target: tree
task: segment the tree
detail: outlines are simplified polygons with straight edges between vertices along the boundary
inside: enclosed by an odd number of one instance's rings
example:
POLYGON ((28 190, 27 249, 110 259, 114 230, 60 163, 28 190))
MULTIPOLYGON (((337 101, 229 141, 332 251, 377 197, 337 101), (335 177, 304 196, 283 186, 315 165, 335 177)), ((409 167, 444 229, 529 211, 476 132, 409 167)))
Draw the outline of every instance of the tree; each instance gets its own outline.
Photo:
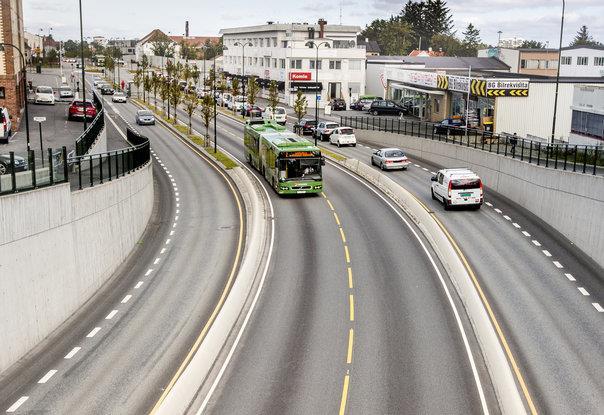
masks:
POLYGON ((445 1, 437 0, 428 0, 426 3, 426 13, 425 17, 427 29, 433 37, 435 34, 446 35, 450 35, 453 28, 453 20, 451 12, 447 6, 445 1))
POLYGON ((179 83, 178 78, 173 78, 170 85, 170 95, 174 109, 174 124, 178 123, 177 122, 177 112, 178 106, 182 100, 182 91, 179 83))
POLYGON ((472 23, 469 23, 465 31, 463 32, 464 38, 462 41, 465 51, 466 55, 471 56, 476 56, 478 49, 481 45, 480 32, 472 23))
POLYGON ((248 80, 247 93, 247 102, 251 105, 255 105, 257 96, 259 92, 259 87, 256 81, 256 77, 255 76, 251 76, 248 80))
POLYGON ((589 31, 586 25, 582 25, 570 45, 571 46, 601 46, 601 43, 595 40, 589 33, 589 31))
POLYGON ((162 88, 161 87, 161 83, 162 81, 160 76, 159 76, 154 72, 153 71, 151 78, 151 87, 153 91, 154 99, 154 105, 157 109, 157 95, 158 89, 162 88))
POLYGON ((157 56, 174 57, 174 43, 166 34, 159 32, 151 39, 151 49, 154 55, 157 56))
POLYGON ((137 92, 137 97, 140 98, 140 88, 143 81, 143 70, 139 68, 135 72, 134 79, 133 79, 135 86, 136 84, 137 92))
POLYGON ((197 65, 193 64, 191 67, 190 72, 191 77, 196 86, 198 84, 201 73, 197 65))
POLYGON ((456 36, 452 35, 441 34, 437 34, 432 37, 431 44, 432 49, 436 51, 442 51, 448 56, 463 56, 465 53, 465 49, 462 43, 456 36))
POLYGON ((160 83, 160 96, 162 100, 163 104, 164 112, 165 114, 166 103, 168 103, 167 112, 167 116, 169 120, 170 116, 170 109, 169 105, 170 93, 170 82, 168 78, 162 77, 160 83))
POLYGON ((58 57, 57 51, 54 49, 50 49, 46 56, 47 63, 50 65, 52 65, 57 61, 58 57))
POLYGON ((302 92, 302 91, 298 89, 294 103, 294 104, 293 108, 296 115, 299 123, 303 116, 306 114, 308 105, 306 97, 302 92))
POLYGON ((269 85, 269 95, 268 99, 269 107, 271 108, 273 117, 275 113, 275 109, 279 102, 278 85, 276 81, 272 80, 269 85))
POLYGON ((143 80, 143 88, 145 92, 146 90, 146 102, 149 103, 149 94, 152 89, 151 77, 148 75, 146 75, 143 80))
MULTIPOLYGON (((115 68, 115 63, 114 59, 110 56, 106 56, 108 57, 105 57, 104 66, 105 67, 107 71, 113 72, 115 68)), ((115 75, 113 75, 114 79, 115 81, 115 75)))
POLYGON ((206 130, 205 139, 205 143, 206 147, 210 147, 209 130, 210 123, 213 118, 214 114, 213 108, 214 104, 214 97, 208 94, 205 94, 200 101, 201 106, 200 107, 201 118, 204 123, 206 130))
POLYGON ((185 110, 188 116, 189 123, 188 124, 189 130, 189 134, 192 134, 192 116, 195 110, 199 104, 199 100, 194 92, 186 92, 184 96, 183 102, 185 106, 185 110))
MULTIPOLYGON (((240 95, 240 90, 239 79, 237 78, 233 78, 231 84, 231 92, 233 96, 233 100, 238 96, 240 95)), ((233 105, 233 113, 235 110, 235 105, 233 105)))
POLYGON ((535 49, 541 49, 545 48, 545 46, 542 42, 533 40, 526 40, 521 44, 520 48, 535 49))
POLYGON ((197 59, 197 49, 190 45, 183 39, 179 44, 179 53, 181 58, 187 60, 185 61, 197 59))

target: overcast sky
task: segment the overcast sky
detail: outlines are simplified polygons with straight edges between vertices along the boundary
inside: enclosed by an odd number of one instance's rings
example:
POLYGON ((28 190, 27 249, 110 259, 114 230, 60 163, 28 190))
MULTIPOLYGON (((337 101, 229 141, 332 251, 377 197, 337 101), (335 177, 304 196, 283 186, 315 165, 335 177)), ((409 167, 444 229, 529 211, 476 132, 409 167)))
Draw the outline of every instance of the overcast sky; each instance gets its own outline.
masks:
MULTIPOLYGON (((184 34, 184 20, 190 20, 190 35, 217 35, 220 28, 261 24, 269 20, 280 22, 315 22, 322 17, 330 23, 340 23, 340 4, 342 9, 342 23, 364 26, 376 18, 386 18, 400 11, 405 0, 261 0, 257 1, 229 0, 212 1, 208 0, 83 0, 84 37, 93 36, 140 38, 155 28, 177 35, 184 34)), ((459 0, 447 2, 453 13, 455 27, 459 36, 470 21, 479 28, 484 43, 496 44, 498 30, 503 31, 502 38, 519 37, 549 42, 550 47, 557 46, 562 2, 554 0, 459 0)), ((79 38, 78 0, 23 0, 25 27, 28 32, 48 34, 50 27, 55 38, 61 40, 79 38)), ((564 42, 568 43, 582 24, 587 25, 591 33, 597 40, 604 42, 604 0, 567 0, 566 4, 564 42)))

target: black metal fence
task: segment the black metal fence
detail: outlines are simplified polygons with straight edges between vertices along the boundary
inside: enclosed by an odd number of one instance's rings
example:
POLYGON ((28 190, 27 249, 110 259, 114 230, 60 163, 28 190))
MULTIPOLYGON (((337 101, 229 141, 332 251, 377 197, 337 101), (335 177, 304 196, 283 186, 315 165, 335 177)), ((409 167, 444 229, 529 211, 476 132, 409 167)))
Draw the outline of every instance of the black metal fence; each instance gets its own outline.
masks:
POLYGON ((43 165, 36 165, 36 156, 34 150, 29 151, 27 159, 18 156, 11 152, 6 160, 0 158, 0 195, 25 191, 69 182, 73 190, 79 190, 114 180, 129 174, 150 162, 150 144, 147 138, 132 130, 128 129, 127 136, 133 146, 127 148, 96 154, 68 157, 66 146, 57 151, 51 149, 47 149, 47 161, 43 165))
POLYGON ((341 125, 359 129, 389 132, 456 144, 502 155, 548 168, 568 170, 585 174, 604 175, 604 148, 596 146, 561 144, 552 144, 520 138, 510 135, 502 135, 480 130, 455 127, 445 127, 439 124, 394 118, 355 116, 340 116, 341 125))
MULTIPOLYGON (((92 93, 94 105, 97 111, 97 114, 82 135, 76 139, 76 155, 79 156, 86 154, 97 139, 105 126, 104 111, 101 98, 99 98, 96 91, 92 93)), ((86 114, 86 107, 84 107, 84 114, 86 114)))

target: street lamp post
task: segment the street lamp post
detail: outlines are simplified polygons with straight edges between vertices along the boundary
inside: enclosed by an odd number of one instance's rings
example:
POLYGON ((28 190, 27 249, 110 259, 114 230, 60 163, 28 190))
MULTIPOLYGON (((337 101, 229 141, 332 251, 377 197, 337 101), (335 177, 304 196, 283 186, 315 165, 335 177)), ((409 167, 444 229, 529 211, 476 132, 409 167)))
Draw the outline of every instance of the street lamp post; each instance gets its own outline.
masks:
POLYGON ((234 46, 242 46, 242 91, 244 99, 245 101, 245 47, 248 46, 252 46, 254 45, 250 42, 240 43, 241 42, 236 42, 235 41, 234 46))
POLYGON ((558 60, 556 80, 555 94, 554 103, 554 109, 552 126, 551 141, 552 145, 554 143, 555 133, 556 120, 557 104, 558 99, 559 79, 560 75, 561 53, 562 43, 564 22, 565 0, 562 0, 562 9, 561 24, 559 45, 558 56, 558 60))
POLYGON ((5 47, 9 46, 15 49, 19 53, 21 60, 23 75, 23 87, 24 103, 26 134, 27 148, 29 152, 30 149, 30 141, 29 118, 28 104, 27 89, 27 74, 25 64, 25 59, 23 54, 21 50, 16 45, 8 43, 0 43, 0 51, 4 51, 5 47))
MULTIPOLYGON (((322 42, 318 43, 313 41, 310 41, 305 44, 310 48, 316 48, 315 73, 315 81, 317 85, 315 93, 315 128, 318 128, 319 93, 322 92, 322 83, 319 90, 318 68, 319 64, 319 47, 323 46, 330 49, 330 44, 327 42, 322 42)), ((317 137, 314 133, 315 147, 317 144, 317 137)))
POLYGON ((82 86, 82 99, 84 107, 84 115, 83 120, 84 130, 88 129, 87 128, 86 111, 87 106, 86 105, 85 80, 85 65, 84 56, 83 31, 82 8, 82 2, 83 1, 79 0, 79 9, 80 29, 80 33, 81 41, 80 45, 81 61, 82 86))
POLYGON ((202 89, 205 94, 206 78, 206 51, 208 47, 206 45, 202 45, 201 48, 201 49, 203 53, 203 82, 202 89))

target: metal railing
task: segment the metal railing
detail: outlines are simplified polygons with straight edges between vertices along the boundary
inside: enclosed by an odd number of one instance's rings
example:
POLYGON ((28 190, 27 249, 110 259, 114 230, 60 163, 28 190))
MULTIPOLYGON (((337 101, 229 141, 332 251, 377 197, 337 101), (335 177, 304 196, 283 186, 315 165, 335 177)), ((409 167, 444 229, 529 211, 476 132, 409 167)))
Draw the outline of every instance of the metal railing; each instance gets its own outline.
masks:
MULTIPOLYGON (((99 136, 105 126, 104 111, 102 101, 94 90, 92 94, 93 98, 93 103, 97 111, 97 114, 87 128, 76 140, 76 144, 75 148, 77 156, 81 156, 87 153, 99 136)), ((86 116, 86 107, 84 107, 84 116, 86 116)))
POLYGON ((604 148, 597 146, 562 144, 557 143, 551 144, 538 141, 525 139, 505 134, 496 134, 486 131, 449 126, 445 127, 439 124, 394 118, 359 116, 340 116, 340 124, 357 129, 362 129, 400 134, 450 143, 494 153, 509 157, 548 168, 558 169, 594 175, 604 175, 604 148))
POLYGON ((36 165, 36 155, 34 150, 29 151, 27 159, 21 163, 21 158, 17 156, 13 152, 9 153, 9 160, 1 161, 4 174, 0 174, 0 195, 20 192, 70 182, 72 190, 79 190, 114 180, 129 174, 150 162, 150 144, 147 138, 128 128, 127 137, 132 146, 122 149, 96 154, 68 157, 66 146, 57 151, 51 149, 47 149, 47 161, 44 166, 36 165))

